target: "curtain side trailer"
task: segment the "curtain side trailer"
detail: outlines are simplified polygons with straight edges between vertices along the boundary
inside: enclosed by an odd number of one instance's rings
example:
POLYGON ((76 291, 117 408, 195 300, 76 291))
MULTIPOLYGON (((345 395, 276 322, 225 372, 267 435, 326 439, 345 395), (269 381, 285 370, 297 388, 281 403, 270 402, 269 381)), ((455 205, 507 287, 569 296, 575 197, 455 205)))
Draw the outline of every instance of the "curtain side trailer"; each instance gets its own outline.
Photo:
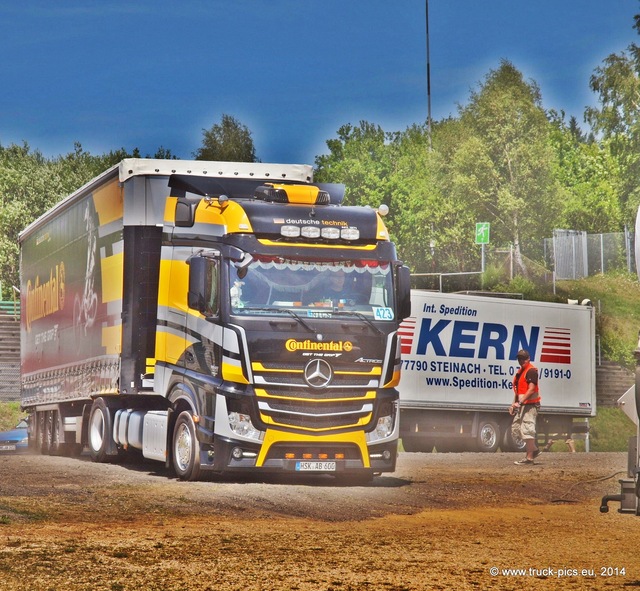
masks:
POLYGON ((342 206, 344 186, 313 184, 310 165, 128 159, 104 172, 51 209, 21 233, 21 405, 30 415, 30 446, 41 453, 80 454, 87 446, 94 461, 114 461, 129 450, 169 465, 181 479, 196 480, 206 471, 270 471, 323 473, 364 478, 395 469, 398 433, 397 392, 400 365, 399 324, 409 311, 409 270, 399 262, 380 215, 376 209, 342 206), (337 279, 345 291, 328 291, 337 279))

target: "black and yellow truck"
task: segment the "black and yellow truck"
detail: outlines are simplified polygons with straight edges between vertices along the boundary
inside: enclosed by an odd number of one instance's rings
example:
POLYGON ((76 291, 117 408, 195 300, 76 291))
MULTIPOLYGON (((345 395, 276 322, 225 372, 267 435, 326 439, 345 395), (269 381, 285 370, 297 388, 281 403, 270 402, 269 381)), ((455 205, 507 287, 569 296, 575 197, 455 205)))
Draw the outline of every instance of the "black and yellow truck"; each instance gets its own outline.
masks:
POLYGON ((197 480, 206 471, 263 471, 330 474, 363 479, 395 469, 398 432, 397 386, 400 374, 399 324, 410 312, 409 271, 398 259, 378 209, 342 205, 344 186, 313 184, 311 166, 127 158, 58 203, 21 233, 21 405, 30 415, 29 445, 42 454, 78 454, 87 448, 95 462, 114 461, 129 452, 167 463, 182 480, 197 480))

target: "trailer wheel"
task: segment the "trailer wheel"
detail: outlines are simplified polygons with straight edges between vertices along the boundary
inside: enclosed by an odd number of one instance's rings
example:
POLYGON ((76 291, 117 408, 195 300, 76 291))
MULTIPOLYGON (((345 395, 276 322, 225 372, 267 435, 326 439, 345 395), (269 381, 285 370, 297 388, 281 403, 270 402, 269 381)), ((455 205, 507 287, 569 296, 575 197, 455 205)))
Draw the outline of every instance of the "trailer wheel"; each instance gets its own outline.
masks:
POLYGON ((35 444, 36 452, 42 455, 46 455, 49 453, 49 449, 51 437, 50 425, 48 412, 40 411, 36 413, 36 429, 35 444))
POLYGON ((477 436, 476 444, 478 452, 486 452, 493 453, 498 449, 501 439, 501 433, 499 425, 495 421, 483 419, 481 419, 479 423, 478 435, 477 436))
POLYGON ((511 429, 511 423, 504 423, 504 430, 502 447, 503 451, 510 452, 519 452, 525 450, 526 445, 524 441, 520 439, 514 439, 511 429))
POLYGON ((97 398, 93 403, 90 413, 88 428, 88 444, 91 457, 93 461, 102 463, 107 461, 108 438, 111 437, 111 415, 108 407, 102 398, 97 398))
POLYGON ((181 480, 190 481, 198 480, 200 476, 200 445, 197 439, 195 425, 190 411, 182 411, 178 417, 175 424, 173 434, 172 457, 172 462, 175 473, 181 480))
POLYGON ((64 455, 64 433, 61 427, 59 414, 56 410, 48 412, 50 427, 50 443, 48 453, 53 456, 64 455))

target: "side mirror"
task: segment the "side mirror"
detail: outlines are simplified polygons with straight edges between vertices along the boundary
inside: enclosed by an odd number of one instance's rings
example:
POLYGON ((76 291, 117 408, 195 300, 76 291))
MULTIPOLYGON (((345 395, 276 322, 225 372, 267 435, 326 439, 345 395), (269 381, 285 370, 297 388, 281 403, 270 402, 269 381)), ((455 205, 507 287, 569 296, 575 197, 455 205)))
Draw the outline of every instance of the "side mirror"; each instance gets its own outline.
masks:
POLYGON ((197 203, 186 199, 179 199, 176 203, 175 218, 175 225, 178 227, 193 227, 195 220, 195 212, 197 203))
POLYGON ((253 262, 253 257, 248 253, 234 246, 228 247, 227 255, 232 262, 234 267, 237 269, 237 275, 239 279, 243 279, 247 274, 249 265, 253 262))
POLYGON ((189 307, 198 311, 204 313, 206 309, 206 296, 207 288, 206 284, 207 272, 207 261, 204 257, 198 256, 194 256, 189 261, 189 284, 187 302, 189 307))
POLYGON ((404 265, 397 267, 396 278, 396 295, 398 314, 399 320, 403 320, 411 315, 411 296, 410 271, 408 267, 404 265))

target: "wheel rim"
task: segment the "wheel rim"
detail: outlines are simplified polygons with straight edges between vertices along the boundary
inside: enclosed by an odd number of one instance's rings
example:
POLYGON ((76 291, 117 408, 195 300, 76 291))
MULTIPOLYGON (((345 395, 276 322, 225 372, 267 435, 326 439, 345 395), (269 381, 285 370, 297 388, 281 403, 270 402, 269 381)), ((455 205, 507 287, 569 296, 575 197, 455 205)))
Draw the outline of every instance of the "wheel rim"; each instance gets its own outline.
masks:
POLYGON ((190 467, 193 444, 191 433, 186 424, 181 423, 178 428, 175 440, 174 453, 176 464, 180 471, 184 472, 190 467))
POLYGON ((497 435, 495 429, 490 425, 484 425, 481 430, 480 437, 481 442, 484 448, 489 448, 493 447, 496 443, 497 439, 497 435))
POLYGON ((91 417, 90 432, 90 441, 92 449, 97 452, 102 448, 104 440, 104 418, 101 411, 97 410, 91 417))

